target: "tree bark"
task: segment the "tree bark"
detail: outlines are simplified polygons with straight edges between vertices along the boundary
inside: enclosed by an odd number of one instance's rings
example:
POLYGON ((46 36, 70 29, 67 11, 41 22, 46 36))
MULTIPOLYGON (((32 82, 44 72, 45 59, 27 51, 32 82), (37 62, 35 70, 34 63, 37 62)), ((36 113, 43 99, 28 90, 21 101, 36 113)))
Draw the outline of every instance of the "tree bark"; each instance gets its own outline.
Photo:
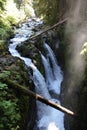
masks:
POLYGON ((59 25, 67 21, 68 19, 69 18, 64 18, 66 19, 62 20, 54 25, 45 29, 42 31, 41 31, 37 34, 29 38, 29 40, 31 40, 38 37, 39 36, 48 31, 53 29, 59 25))
POLYGON ((14 88, 12 89, 18 89, 20 92, 24 92, 22 93, 28 95, 26 96, 31 96, 37 100, 41 102, 54 108, 61 111, 62 112, 63 112, 72 116, 75 116, 75 113, 66 108, 62 106, 57 104, 58 103, 54 103, 54 102, 47 99, 46 99, 38 94, 35 93, 29 90, 25 87, 21 85, 20 85, 17 83, 13 82, 13 81, 8 79, 5 79, 1 81, 5 83, 9 86, 8 87, 14 88))

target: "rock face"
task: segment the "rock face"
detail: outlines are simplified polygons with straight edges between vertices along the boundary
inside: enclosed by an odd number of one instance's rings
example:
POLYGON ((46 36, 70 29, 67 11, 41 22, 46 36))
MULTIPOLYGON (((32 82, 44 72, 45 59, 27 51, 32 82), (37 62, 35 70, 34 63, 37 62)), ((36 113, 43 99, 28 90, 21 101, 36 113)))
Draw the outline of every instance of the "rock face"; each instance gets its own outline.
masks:
MULTIPOLYGON (((61 63, 64 71, 64 79, 62 83, 61 96, 61 100, 63 105, 67 108, 75 112, 78 116, 79 117, 74 118, 67 115, 65 115, 65 126, 66 130, 80 130, 87 129, 87 117, 85 113, 87 112, 86 98, 87 92, 86 90, 87 86, 87 66, 85 72, 85 73, 82 78, 83 79, 79 84, 78 79, 79 78, 75 75, 74 74, 73 70, 72 69, 69 73, 69 60, 71 60, 70 57, 70 51, 72 50, 68 50, 71 48, 69 48, 69 44, 70 44, 68 39, 66 37, 65 42, 63 38, 62 42, 60 37, 61 44, 60 42, 59 48, 60 52, 60 55, 62 59, 62 61, 60 60, 61 63), (66 53, 68 52, 69 54, 66 53), (72 79, 71 77, 72 75, 72 79)), ((80 75, 82 74, 77 71, 79 74, 80 75)))
POLYGON ((27 58, 35 59, 35 58, 38 53, 38 49, 34 46, 36 45, 29 43, 31 42, 26 42, 22 43, 22 44, 17 46, 16 48, 20 54, 24 57, 29 57, 27 58))

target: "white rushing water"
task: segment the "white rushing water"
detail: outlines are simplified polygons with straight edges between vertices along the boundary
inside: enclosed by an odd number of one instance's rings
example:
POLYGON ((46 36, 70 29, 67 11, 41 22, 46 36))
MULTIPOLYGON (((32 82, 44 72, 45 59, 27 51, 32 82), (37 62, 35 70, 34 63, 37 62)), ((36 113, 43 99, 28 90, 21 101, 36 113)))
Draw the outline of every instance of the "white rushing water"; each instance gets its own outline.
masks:
MULTIPOLYGON (((20 55, 16 49, 16 46, 22 42, 26 40, 27 40, 27 38, 33 34, 33 33, 32 29, 36 26, 37 26, 42 23, 39 20, 35 19, 34 21, 30 20, 22 25, 21 28, 17 29, 16 32, 15 37, 9 41, 12 43, 9 46, 9 50, 12 56, 13 55, 14 57, 18 57, 24 61, 27 67, 30 67, 33 71, 32 79, 35 85, 35 88, 36 92, 44 97, 53 101, 60 104, 60 101, 56 98, 53 97, 53 95, 60 95, 60 91, 61 83, 63 79, 62 73, 60 68, 57 63, 56 59, 52 50, 45 42, 44 44, 44 48, 46 52, 45 53, 45 57, 44 55, 40 53, 42 60, 43 66, 44 64, 45 74, 45 79, 44 77, 37 68, 32 62, 33 61, 29 58, 24 57, 20 56, 20 55)), ((65 130, 64 125, 64 114, 61 112, 53 108, 38 101, 37 102, 37 113, 36 124, 39 130, 65 130)))

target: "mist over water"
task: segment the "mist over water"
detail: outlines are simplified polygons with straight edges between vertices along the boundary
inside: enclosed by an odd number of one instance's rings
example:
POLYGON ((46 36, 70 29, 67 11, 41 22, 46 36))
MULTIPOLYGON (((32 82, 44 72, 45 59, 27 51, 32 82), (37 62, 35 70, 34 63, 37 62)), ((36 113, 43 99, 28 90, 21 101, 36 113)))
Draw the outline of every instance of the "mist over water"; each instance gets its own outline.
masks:
POLYGON ((84 69, 85 67, 84 60, 80 54, 80 53, 82 49, 83 44, 87 41, 87 28, 85 23, 86 11, 87 0, 67 0, 69 8, 68 13, 67 13, 69 17, 68 21, 67 22, 66 28, 66 32, 68 36, 67 36, 69 39, 70 43, 69 47, 70 55, 69 65, 68 69, 69 67, 68 73, 69 71, 69 80, 72 82, 68 85, 70 86, 68 90, 68 92, 72 93, 70 92, 74 91, 72 90, 77 88, 74 88, 79 84, 81 83, 83 74, 84 74, 84 69))

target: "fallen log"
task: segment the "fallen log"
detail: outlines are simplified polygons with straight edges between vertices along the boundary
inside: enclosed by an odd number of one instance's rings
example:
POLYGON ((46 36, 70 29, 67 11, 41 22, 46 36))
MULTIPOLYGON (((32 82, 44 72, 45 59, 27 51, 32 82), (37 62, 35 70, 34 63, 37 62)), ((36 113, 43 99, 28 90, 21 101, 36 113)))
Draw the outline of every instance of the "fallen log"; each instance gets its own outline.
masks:
POLYGON ((29 40, 31 40, 38 37, 39 36, 48 31, 53 29, 59 25, 67 21, 69 19, 67 18, 64 19, 52 26, 47 28, 42 31, 38 32, 39 33, 29 38, 29 40))
POLYGON ((1 81, 5 83, 9 86, 7 87, 11 87, 11 88, 19 90, 20 92, 24 92, 22 93, 28 95, 26 96, 31 96, 37 100, 41 102, 54 108, 61 111, 62 112, 63 112, 72 116, 75 116, 75 113, 68 109, 58 104, 43 97, 38 94, 35 93, 30 90, 29 90, 25 87, 21 85, 20 85, 17 83, 13 82, 13 81, 8 79, 5 79, 1 81))

